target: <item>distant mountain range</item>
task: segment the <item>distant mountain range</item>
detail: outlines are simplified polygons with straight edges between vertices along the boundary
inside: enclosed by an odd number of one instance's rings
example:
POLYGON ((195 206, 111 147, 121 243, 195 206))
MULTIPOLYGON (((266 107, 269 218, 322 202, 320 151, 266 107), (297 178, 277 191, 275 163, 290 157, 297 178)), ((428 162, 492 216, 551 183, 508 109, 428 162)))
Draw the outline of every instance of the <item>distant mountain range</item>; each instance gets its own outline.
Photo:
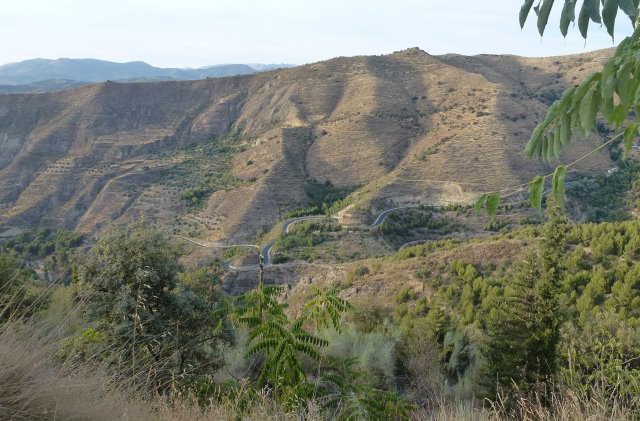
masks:
POLYGON ((249 74, 281 68, 295 67, 290 64, 230 64, 209 66, 195 69, 187 68, 163 68, 155 67, 141 61, 118 63, 94 59, 73 59, 61 58, 55 60, 39 58, 0 66, 0 93, 36 92, 43 91, 61 90, 88 83, 104 82, 108 80, 119 81, 187 80, 191 80, 249 74))

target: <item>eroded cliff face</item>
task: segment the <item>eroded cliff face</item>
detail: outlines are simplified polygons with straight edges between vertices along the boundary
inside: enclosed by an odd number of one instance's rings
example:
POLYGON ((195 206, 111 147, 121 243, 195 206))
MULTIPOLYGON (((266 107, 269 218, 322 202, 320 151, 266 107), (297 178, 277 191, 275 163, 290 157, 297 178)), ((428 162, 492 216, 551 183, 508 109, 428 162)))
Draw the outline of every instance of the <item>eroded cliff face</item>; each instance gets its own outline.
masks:
MULTIPOLYGON (((208 240, 236 240, 252 238, 260 227, 272 225, 286 209, 306 203, 305 183, 311 180, 354 189, 353 206, 341 214, 347 220, 356 221, 383 203, 419 200, 430 204, 469 201, 478 193, 527 182, 533 175, 548 170, 539 163, 522 159, 522 150, 534 125, 543 118, 550 103, 570 84, 577 82, 602 65, 610 50, 575 56, 530 59, 510 56, 432 56, 415 48, 385 56, 341 58, 294 68, 247 76, 184 82, 134 83, 103 83, 55 93, 0 95, 0 225, 26 228, 40 225, 71 228, 88 233, 107 223, 140 214, 158 219, 178 233, 195 235, 208 240), (213 179, 224 180, 205 192, 205 203, 195 209, 186 205, 183 193, 213 179), (216 146, 221 134, 238 132, 232 143, 216 146)), ((611 165, 605 155, 596 155, 583 163, 583 168, 598 170, 611 165)), ((579 155, 599 141, 594 134, 593 141, 576 143, 566 159, 579 155)))

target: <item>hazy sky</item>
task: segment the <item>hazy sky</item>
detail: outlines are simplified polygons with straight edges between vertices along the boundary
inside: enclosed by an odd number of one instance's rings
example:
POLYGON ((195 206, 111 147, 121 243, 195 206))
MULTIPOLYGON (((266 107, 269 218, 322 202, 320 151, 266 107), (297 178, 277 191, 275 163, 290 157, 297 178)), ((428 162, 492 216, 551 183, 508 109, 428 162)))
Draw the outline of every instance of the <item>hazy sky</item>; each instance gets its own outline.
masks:
MULTIPOLYGON (((559 33, 557 16, 552 15, 544 38, 540 39, 533 18, 521 32, 517 17, 522 0, 197 0, 0 0, 0 64, 34 58, 96 58, 120 62, 139 60, 161 67, 193 67, 225 63, 284 63, 301 64, 341 56, 383 54, 416 46, 432 54, 454 53, 467 54, 492 53, 534 56, 577 53, 613 46, 605 30, 594 23, 586 45, 574 27, 565 41, 559 33)), ((632 31, 629 19, 618 16, 616 42, 632 31)), ((563 2, 557 1, 555 14, 563 2)))

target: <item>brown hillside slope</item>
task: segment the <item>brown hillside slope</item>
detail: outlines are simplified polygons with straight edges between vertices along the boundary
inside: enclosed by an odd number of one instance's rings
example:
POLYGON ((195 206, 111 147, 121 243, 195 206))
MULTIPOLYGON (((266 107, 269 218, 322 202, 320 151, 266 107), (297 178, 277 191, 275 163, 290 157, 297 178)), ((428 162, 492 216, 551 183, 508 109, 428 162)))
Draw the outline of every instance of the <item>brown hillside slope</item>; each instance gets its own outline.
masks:
MULTIPOLYGON (((183 82, 99 84, 56 93, 0 95, 0 226, 62 226, 90 233, 105 223, 141 213, 156 217, 177 231, 210 240, 251 238, 259 227, 274 223, 286 209, 306 203, 305 181, 313 179, 340 187, 362 187, 354 193, 354 203, 342 216, 358 222, 369 217, 370 209, 410 201, 433 203, 468 201, 481 192, 519 184, 550 168, 522 159, 522 150, 534 125, 543 118, 549 104, 563 89, 598 68, 611 50, 573 56, 531 59, 509 56, 432 56, 415 48, 384 56, 339 58, 296 68, 240 77, 183 82), (239 182, 214 192, 201 210, 189 210, 180 198, 181 192, 204 176, 221 177, 221 168, 184 152, 185 145, 206 145, 207 139, 235 128, 243 135, 230 152, 229 174, 239 182)), ((584 162, 583 168, 601 170, 611 164, 603 153, 584 162)), ((573 159, 598 142, 595 137, 588 143, 579 142, 563 160, 573 159)))

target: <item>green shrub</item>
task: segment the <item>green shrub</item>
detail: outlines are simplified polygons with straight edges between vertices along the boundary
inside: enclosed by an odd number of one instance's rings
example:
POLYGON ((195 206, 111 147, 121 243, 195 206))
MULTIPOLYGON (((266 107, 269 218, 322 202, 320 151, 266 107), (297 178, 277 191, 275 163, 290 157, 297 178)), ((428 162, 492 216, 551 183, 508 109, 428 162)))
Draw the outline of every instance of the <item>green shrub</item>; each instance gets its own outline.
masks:
POLYGON ((417 296, 416 292, 411 288, 407 286, 403 286, 394 296, 394 301, 398 304, 406 303, 414 300, 418 297, 417 296))

